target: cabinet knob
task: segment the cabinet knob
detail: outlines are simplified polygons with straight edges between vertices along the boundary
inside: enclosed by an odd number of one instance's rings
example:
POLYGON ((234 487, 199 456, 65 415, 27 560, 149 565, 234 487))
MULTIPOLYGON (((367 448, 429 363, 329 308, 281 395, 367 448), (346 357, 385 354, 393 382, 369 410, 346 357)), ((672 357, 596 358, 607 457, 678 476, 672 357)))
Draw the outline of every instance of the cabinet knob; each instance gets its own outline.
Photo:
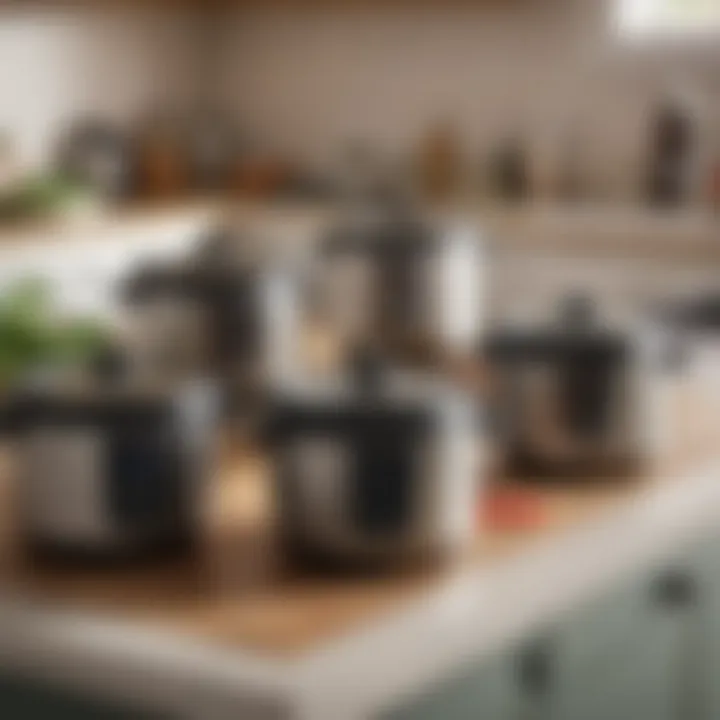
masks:
POLYGON ((656 580, 653 589, 653 595, 656 601, 664 607, 671 609, 680 609, 685 608, 695 603, 697 596, 697 585, 695 580, 688 571, 680 570, 672 570, 664 573, 656 580))
POLYGON ((529 695, 538 696, 544 694, 550 685, 552 673, 552 654, 550 644, 546 639, 533 642, 523 649, 519 657, 518 666, 519 683, 523 691, 529 695))

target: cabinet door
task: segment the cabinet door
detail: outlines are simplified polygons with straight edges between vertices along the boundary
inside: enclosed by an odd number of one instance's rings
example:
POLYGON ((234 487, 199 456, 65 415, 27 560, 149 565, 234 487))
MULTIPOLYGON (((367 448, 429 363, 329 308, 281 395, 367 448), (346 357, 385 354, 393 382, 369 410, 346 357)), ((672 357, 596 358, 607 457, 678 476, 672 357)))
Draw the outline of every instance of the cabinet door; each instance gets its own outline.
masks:
POLYGON ((630 582, 579 612, 557 631, 554 678, 549 720, 635 720, 642 717, 657 720, 687 720, 682 712, 684 694, 682 668, 690 616, 690 583, 685 571, 662 574, 644 580, 630 582))
POLYGON ((693 627, 686 665, 686 681, 690 689, 689 706, 689 716, 694 720, 720 720, 720 683, 718 679, 720 672, 720 538, 712 538, 696 548, 692 558, 698 584, 698 609, 693 627))
POLYGON ((714 587, 710 594, 704 594, 700 611, 695 643, 696 651, 694 657, 690 660, 694 674, 694 696, 694 717, 698 720, 720 720, 720 589, 714 587))
POLYGON ((517 663, 514 657, 504 657, 483 662, 473 668, 459 672, 457 677, 446 680, 420 696, 409 700, 405 705, 385 715, 383 720, 519 720, 522 716, 522 700, 517 663))

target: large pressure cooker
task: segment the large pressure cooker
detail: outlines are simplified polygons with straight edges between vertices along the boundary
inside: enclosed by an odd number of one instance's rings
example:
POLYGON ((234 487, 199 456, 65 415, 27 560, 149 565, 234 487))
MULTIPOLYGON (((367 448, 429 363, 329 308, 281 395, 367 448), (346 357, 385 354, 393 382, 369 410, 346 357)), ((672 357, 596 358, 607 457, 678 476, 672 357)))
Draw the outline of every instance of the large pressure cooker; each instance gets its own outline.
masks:
POLYGON ((372 361, 356 363, 350 377, 287 385, 276 394, 270 419, 269 436, 274 464, 280 535, 291 554, 305 559, 337 561, 352 564, 374 564, 445 556, 469 546, 475 536, 481 452, 475 429, 476 405, 466 396, 447 387, 439 379, 382 370, 372 361))
POLYGON ((33 380, 15 392, 9 404, 10 424, 15 433, 18 459, 18 522, 23 538, 32 549, 57 558, 133 559, 190 546, 198 539, 204 505, 204 489, 212 466, 217 398, 214 387, 202 382, 171 383, 129 376, 110 378, 89 373, 58 373, 33 380))
POLYGON ((483 250, 478 238, 471 228, 459 225, 448 226, 438 221, 432 222, 402 209, 377 208, 357 213, 331 230, 320 244, 320 262, 322 269, 320 297, 331 326, 341 342, 351 345, 372 345, 397 362, 420 364, 457 356, 468 356, 476 346, 483 328, 484 277, 485 271, 483 250))

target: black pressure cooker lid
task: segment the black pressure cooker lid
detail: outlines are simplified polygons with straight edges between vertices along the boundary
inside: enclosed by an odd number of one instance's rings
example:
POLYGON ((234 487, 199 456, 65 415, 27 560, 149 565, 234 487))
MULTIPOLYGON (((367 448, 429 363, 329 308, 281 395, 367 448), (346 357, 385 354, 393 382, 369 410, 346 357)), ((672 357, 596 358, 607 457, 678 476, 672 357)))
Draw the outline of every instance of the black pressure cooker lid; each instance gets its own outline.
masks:
POLYGON ((110 349, 99 355, 90 367, 77 369, 71 372, 59 370, 30 377, 11 392, 3 406, 8 428, 18 430, 39 425, 96 425, 158 426, 173 416, 177 408, 176 400, 181 389, 176 382, 154 378, 137 378, 132 375, 127 359, 120 350, 110 349))
POLYGON ((20 388, 11 394, 7 401, 5 411, 9 427, 18 431, 32 426, 67 425, 97 425, 157 426, 169 420, 176 413, 175 395, 166 388, 152 387, 107 387, 93 383, 81 386, 49 387, 45 386, 20 388))
POLYGON ((609 365, 621 364, 629 357, 631 349, 630 339, 624 332, 601 325, 597 321, 594 303, 583 296, 570 296, 560 304, 558 322, 530 327, 500 327, 489 333, 482 345, 482 355, 492 361, 508 364, 531 362, 568 362, 576 364, 591 363, 609 365))
POLYGON ((394 372, 366 357, 357 357, 350 373, 345 376, 338 376, 315 383, 299 382, 273 394, 271 399, 268 428, 270 438, 278 440, 299 434, 318 434, 351 437, 382 433, 401 438, 427 433, 437 427, 438 417, 443 404, 452 398, 457 400, 457 395, 439 380, 403 372, 394 372))
POLYGON ((436 423, 436 408, 417 399, 401 399, 391 393, 373 395, 351 388, 341 387, 323 383, 323 388, 309 385, 302 388, 288 389, 281 393, 275 393, 269 402, 268 439, 277 441, 302 434, 351 437, 381 432, 404 437, 418 435, 430 431, 436 423))
POLYGON ((433 417, 419 409, 407 408, 391 408, 384 406, 365 404, 332 405, 310 404, 285 399, 271 403, 266 439, 272 444, 280 443, 289 438, 312 435, 337 438, 349 438, 366 437, 370 435, 394 438, 399 442, 410 437, 416 437, 429 432, 434 424, 433 417))
POLYGON ((610 331, 605 331, 584 335, 570 333, 552 328, 524 329, 500 328, 490 333, 483 344, 482 354, 490 360, 505 363, 568 361, 575 360, 579 363, 589 361, 604 362, 609 364, 620 363, 629 357, 630 347, 627 339, 620 334, 610 331))

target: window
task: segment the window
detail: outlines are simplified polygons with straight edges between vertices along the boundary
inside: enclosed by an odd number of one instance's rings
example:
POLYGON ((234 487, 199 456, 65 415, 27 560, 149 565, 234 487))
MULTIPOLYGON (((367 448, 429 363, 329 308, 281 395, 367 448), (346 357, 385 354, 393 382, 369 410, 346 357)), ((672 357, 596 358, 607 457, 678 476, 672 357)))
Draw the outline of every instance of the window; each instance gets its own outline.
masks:
POLYGON ((720 0, 618 0, 618 24, 621 34, 646 35, 659 34, 663 35, 702 34, 720 31, 720 0))

